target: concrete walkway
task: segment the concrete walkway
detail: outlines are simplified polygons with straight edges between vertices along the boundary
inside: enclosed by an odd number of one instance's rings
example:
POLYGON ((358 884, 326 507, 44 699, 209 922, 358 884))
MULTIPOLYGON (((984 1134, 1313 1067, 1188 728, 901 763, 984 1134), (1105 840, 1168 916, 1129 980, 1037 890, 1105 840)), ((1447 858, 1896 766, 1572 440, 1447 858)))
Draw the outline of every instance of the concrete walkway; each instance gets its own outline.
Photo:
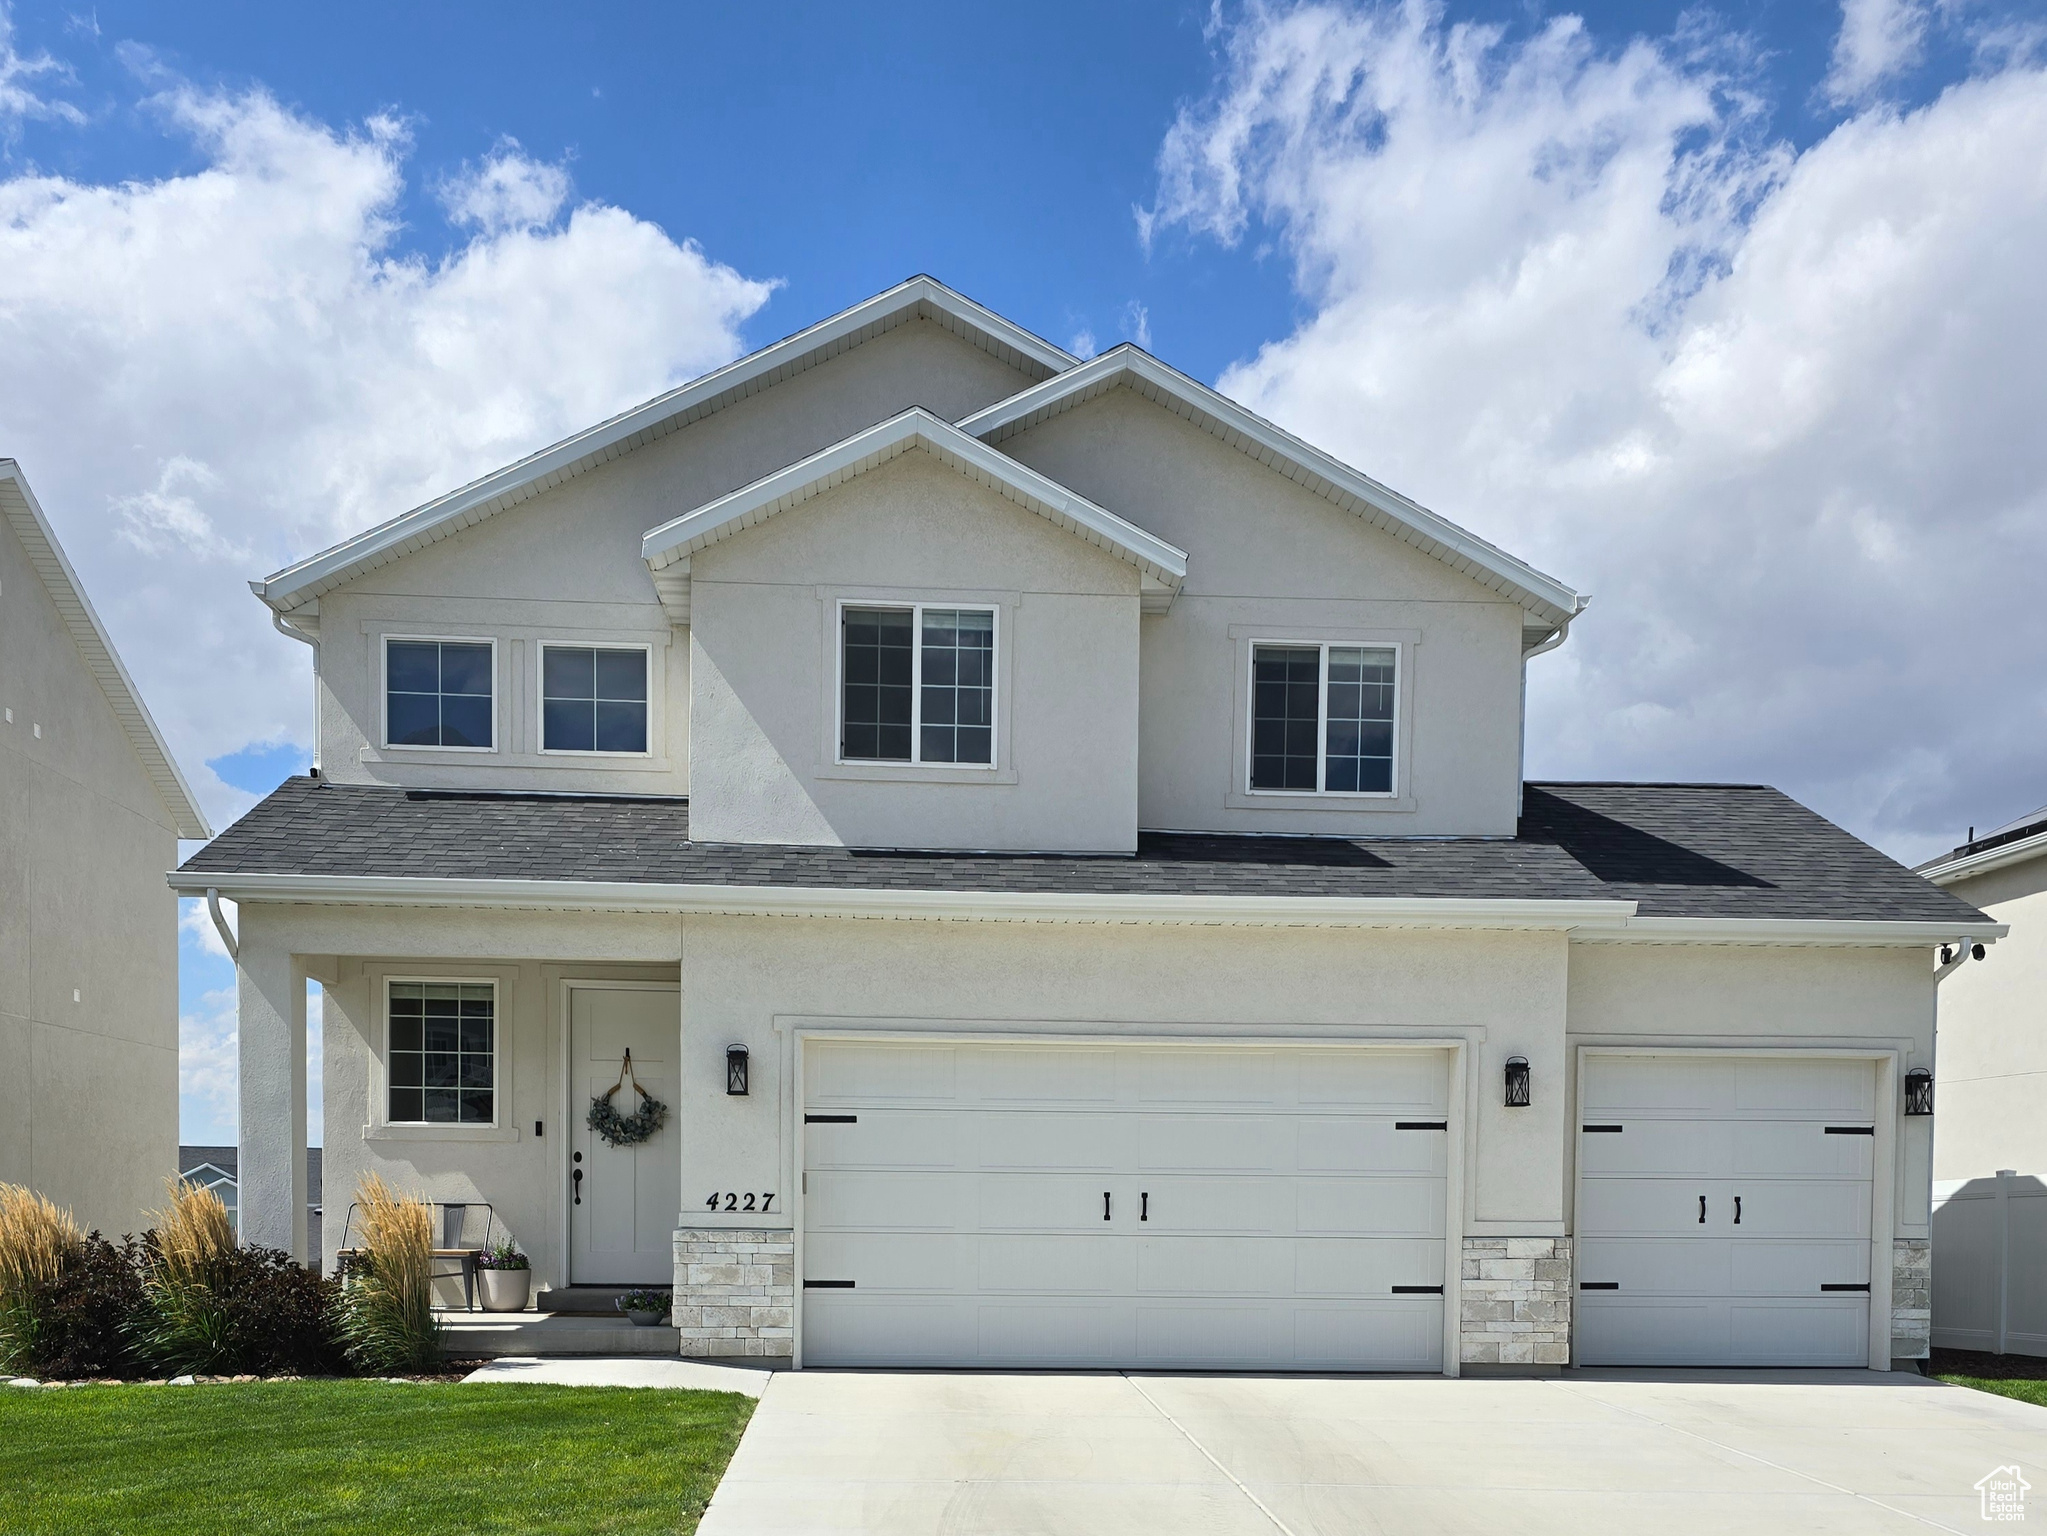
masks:
POLYGON ((1380 1536, 1384 1533, 1652 1533, 1656 1535, 1982 1531, 1976 1481, 2013 1462, 2038 1486, 2036 1519, 2047 1522, 2047 1410, 1907 1375, 1857 1372, 1574 1372, 1549 1380, 801 1372, 774 1376, 701 1526, 701 1536, 829 1536, 833 1533, 1202 1533, 1213 1536, 1380 1536))
POLYGON ((612 1386, 734 1392, 760 1398, 772 1372, 761 1366, 640 1357, 600 1358, 536 1358, 504 1357, 491 1361, 465 1377, 463 1382, 519 1382, 584 1386, 612 1386))

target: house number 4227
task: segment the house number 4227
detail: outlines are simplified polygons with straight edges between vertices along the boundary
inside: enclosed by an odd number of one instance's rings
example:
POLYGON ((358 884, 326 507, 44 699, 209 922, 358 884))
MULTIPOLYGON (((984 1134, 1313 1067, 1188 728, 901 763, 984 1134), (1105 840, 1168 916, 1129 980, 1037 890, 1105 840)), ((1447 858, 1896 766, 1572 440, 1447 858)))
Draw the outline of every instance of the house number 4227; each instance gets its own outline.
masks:
POLYGON ((707 1198, 706 1209, 715 1212, 768 1212, 775 1197, 774 1193, 734 1192, 714 1192, 707 1198))

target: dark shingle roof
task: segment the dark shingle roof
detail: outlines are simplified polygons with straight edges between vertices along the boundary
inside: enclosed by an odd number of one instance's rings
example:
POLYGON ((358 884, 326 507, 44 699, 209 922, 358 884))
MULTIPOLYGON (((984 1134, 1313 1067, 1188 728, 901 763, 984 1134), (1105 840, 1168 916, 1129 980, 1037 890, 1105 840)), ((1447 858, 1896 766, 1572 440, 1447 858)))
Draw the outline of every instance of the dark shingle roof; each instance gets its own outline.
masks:
POLYGON ((686 800, 400 789, 292 778, 185 863, 186 874, 271 874, 663 883, 949 892, 980 891, 1098 894, 1635 900, 1641 916, 1981 922, 1973 909, 1781 794, 1762 785, 1530 784, 1517 838, 1358 839, 1143 833, 1135 856, 936 853, 689 842, 686 800))

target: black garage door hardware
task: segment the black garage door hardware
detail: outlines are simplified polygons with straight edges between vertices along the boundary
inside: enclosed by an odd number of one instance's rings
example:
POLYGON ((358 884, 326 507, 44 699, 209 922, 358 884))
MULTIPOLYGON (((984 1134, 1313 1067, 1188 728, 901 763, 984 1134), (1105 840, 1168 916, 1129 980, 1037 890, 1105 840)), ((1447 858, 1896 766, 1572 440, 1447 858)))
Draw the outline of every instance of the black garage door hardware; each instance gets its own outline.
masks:
POLYGON ((1828 1126, 1824 1128, 1824 1135, 1843 1135, 1874 1136, 1875 1132, 1874 1126, 1828 1126))
POLYGON ((1619 1287, 1618 1282, 1581 1282, 1578 1287, 1582 1291, 1617 1291, 1619 1287))
POLYGON ((1843 1283, 1823 1284, 1819 1287, 1822 1292, 1869 1292, 1871 1287, 1868 1283, 1857 1283, 1851 1284, 1843 1283))
POLYGON ((1390 1288, 1392 1294, 1400 1295, 1405 1294, 1427 1294, 1440 1295, 1444 1294, 1445 1286, 1439 1285, 1395 1285, 1390 1288))
POLYGON ((856 1282, 852 1280, 826 1280, 804 1279, 803 1283, 804 1289, 850 1289, 855 1288, 856 1282))
POLYGON ((1395 1130, 1406 1131, 1416 1130, 1425 1131, 1447 1131, 1447 1121, 1396 1121, 1395 1130))
POLYGON ((1587 1124, 1582 1127, 1583 1133, 1612 1133, 1617 1134, 1622 1132, 1623 1128, 1620 1124, 1587 1124))
POLYGON ((857 1124, 858 1116, 849 1114, 813 1114, 805 1113, 804 1124, 857 1124))

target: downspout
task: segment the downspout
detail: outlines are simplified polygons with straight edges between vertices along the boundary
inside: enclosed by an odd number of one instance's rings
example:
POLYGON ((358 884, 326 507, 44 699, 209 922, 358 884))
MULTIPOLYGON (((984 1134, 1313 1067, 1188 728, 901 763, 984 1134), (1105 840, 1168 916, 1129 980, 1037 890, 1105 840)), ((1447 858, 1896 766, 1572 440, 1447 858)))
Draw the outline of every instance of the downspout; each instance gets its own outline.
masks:
POLYGON ((207 909, 231 960, 238 960, 238 937, 225 920, 216 888, 208 888, 206 894, 207 909))
POLYGON ((320 778, 322 765, 320 687, 321 649, 318 639, 290 625, 282 614, 272 609, 272 625, 279 633, 308 645, 312 649, 313 679, 313 709, 314 742, 311 763, 311 776, 316 779, 320 778))
POLYGON ((1525 795, 1525 777, 1527 664, 1529 660, 1558 648, 1568 637, 1572 622, 1590 603, 1590 596, 1581 596, 1577 607, 1549 638, 1523 653, 1521 669, 1520 710, 1518 733, 1517 820, 1522 812, 1525 795))

